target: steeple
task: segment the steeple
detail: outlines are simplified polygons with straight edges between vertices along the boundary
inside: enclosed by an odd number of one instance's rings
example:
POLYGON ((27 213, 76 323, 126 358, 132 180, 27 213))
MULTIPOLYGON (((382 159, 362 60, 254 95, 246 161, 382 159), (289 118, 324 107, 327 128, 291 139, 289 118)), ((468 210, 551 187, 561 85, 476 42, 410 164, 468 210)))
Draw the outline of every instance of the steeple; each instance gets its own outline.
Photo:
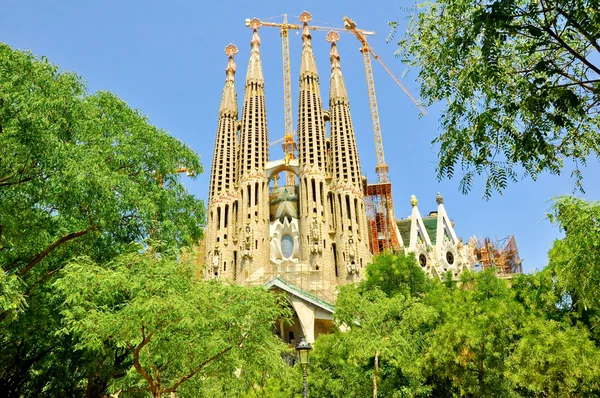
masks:
POLYGON ((334 101, 339 101, 348 104, 348 99, 345 85, 341 70, 340 61, 340 57, 338 52, 336 43, 339 39, 339 34, 334 31, 330 31, 325 39, 331 43, 330 57, 331 65, 330 94, 330 106, 334 101))
POLYGON ((262 64, 260 58, 260 38, 258 34, 258 28, 260 27, 260 23, 257 19, 253 19, 250 23, 250 26, 253 30, 253 34, 251 42, 251 53, 247 71, 246 79, 246 83, 251 82, 259 83, 260 84, 264 84, 264 81, 262 69, 262 64))
POLYGON ((301 171, 309 167, 324 173, 326 168, 325 143, 325 129, 317 69, 312 47, 312 40, 308 23, 311 19, 311 15, 307 12, 303 12, 300 16, 300 20, 303 24, 303 30, 302 39, 303 43, 301 59, 300 78, 300 86, 298 114, 298 134, 300 166, 301 171))
POLYGON ((359 277, 362 266, 367 264, 371 258, 368 245, 368 232, 358 154, 346 89, 340 66, 340 58, 336 43, 339 39, 339 34, 333 30, 326 36, 331 45, 330 57, 331 67, 329 105, 330 121, 331 163, 333 204, 337 202, 337 215, 334 228, 338 233, 336 237, 336 247, 345 248, 346 252, 342 254, 342 258, 347 258, 346 272, 340 272, 342 278, 349 280, 359 277))
MULTIPOLYGON (((300 189, 300 235, 310 237, 309 241, 302 245, 302 258, 308 260, 315 267, 333 257, 332 249, 324 244, 325 238, 329 232, 327 220, 331 220, 330 210, 325 201, 325 196, 329 190, 326 182, 327 163, 327 155, 325 135, 325 123, 316 65, 312 47, 312 40, 308 23, 311 19, 311 15, 307 12, 303 12, 300 16, 300 20, 303 24, 301 65, 300 70, 300 85, 298 107, 298 129, 297 127, 300 189)), ((330 267, 326 272, 329 278, 335 279, 334 268, 330 267)))
POLYGON ((211 172, 211 183, 209 201, 216 199, 219 195, 232 189, 234 183, 236 166, 237 126, 238 112, 237 95, 235 89, 235 76, 236 66, 234 60, 234 56, 238 51, 236 45, 230 44, 225 49, 228 59, 225 84, 219 109, 219 118, 211 172))
POLYGON ((360 165, 347 94, 345 85, 340 66, 340 57, 338 52, 336 43, 339 39, 339 33, 332 31, 327 35, 327 39, 331 44, 330 58, 331 64, 330 93, 329 103, 330 119, 330 125, 332 148, 332 175, 335 185, 346 185, 344 189, 350 189, 360 193, 362 185, 360 173, 360 165))
POLYGON ((223 277, 231 279, 235 268, 235 259, 233 253, 221 249, 228 245, 231 239, 235 234, 235 225, 232 221, 237 213, 238 203, 235 199, 238 140, 238 106, 234 80, 236 68, 234 56, 238 51, 234 44, 229 44, 225 49, 228 59, 226 70, 226 77, 220 105, 217 132, 212 165, 208 207, 209 221, 205 235, 207 263, 211 265, 207 271, 209 276, 217 278, 223 277))
POLYGON ((255 175, 264 176, 265 165, 268 160, 268 137, 264 90, 264 81, 260 56, 260 38, 258 34, 260 23, 256 18, 249 23, 253 31, 251 43, 251 51, 246 78, 241 128, 239 176, 240 180, 255 175))
POLYGON ((240 260, 240 267, 234 269, 234 280, 250 283, 256 275, 260 274, 269 261, 269 241, 264 238, 269 232, 269 192, 267 184, 266 167, 268 160, 268 134, 265 102, 264 81, 260 56, 260 38, 257 32, 261 25, 260 20, 254 19, 249 22, 249 26, 253 31, 251 42, 251 50, 246 77, 243 108, 241 122, 240 142, 238 156, 238 178, 239 214, 235 215, 239 240, 240 260))

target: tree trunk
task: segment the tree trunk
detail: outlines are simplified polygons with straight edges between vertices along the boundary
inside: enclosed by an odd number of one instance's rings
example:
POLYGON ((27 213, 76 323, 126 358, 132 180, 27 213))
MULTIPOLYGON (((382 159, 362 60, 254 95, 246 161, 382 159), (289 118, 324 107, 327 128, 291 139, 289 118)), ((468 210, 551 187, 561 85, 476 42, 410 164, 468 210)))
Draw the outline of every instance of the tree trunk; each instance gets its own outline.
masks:
POLYGON ((93 377, 91 373, 88 376, 86 394, 86 398, 92 398, 93 396, 93 377))
POLYGON ((374 365, 373 386, 373 398, 377 398, 378 393, 377 388, 377 382, 379 370, 379 366, 378 362, 379 360, 379 351, 375 351, 374 365))

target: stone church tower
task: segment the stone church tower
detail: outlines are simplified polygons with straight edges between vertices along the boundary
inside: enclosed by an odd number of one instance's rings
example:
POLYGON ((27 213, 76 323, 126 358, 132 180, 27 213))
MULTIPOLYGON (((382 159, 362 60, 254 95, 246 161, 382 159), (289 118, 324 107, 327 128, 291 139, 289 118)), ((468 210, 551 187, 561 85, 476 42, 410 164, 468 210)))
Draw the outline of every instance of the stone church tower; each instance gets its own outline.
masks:
MULTIPOLYGON (((234 81, 236 69, 234 58, 238 48, 230 44, 225 50, 228 57, 225 82, 219 109, 209 192, 208 221, 205 232, 206 277, 223 279, 250 286, 257 285, 286 292, 296 314, 294 325, 280 325, 280 334, 284 341, 294 344, 295 337, 304 336, 310 344, 319 333, 327 333, 333 326, 333 305, 338 286, 360 280, 371 257, 369 242, 381 240, 378 226, 382 204, 374 200, 375 196, 364 196, 369 186, 362 175, 348 98, 337 47, 339 35, 332 31, 326 37, 331 44, 328 110, 324 109, 309 23, 311 16, 305 12, 300 15, 302 39, 297 122, 298 156, 287 155, 282 159, 269 159, 269 143, 265 99, 265 84, 260 56, 259 19, 248 20, 247 25, 252 29, 251 50, 246 75, 241 117, 239 111, 234 81)), ((455 279, 464 270, 487 266, 492 250, 488 244, 482 247, 473 236, 466 245, 456 235, 453 224, 445 210, 443 197, 436 196, 437 209, 422 218, 416 197, 411 198, 411 217, 395 221, 392 232, 402 251, 413 254, 425 272, 435 277, 451 274, 455 279)), ((507 270, 520 270, 520 260, 513 238, 508 250, 503 250, 507 270)))
POLYGON ((245 285, 264 285, 276 280, 330 303, 334 301, 336 286, 359 280, 371 256, 368 247, 367 225, 359 160, 347 96, 336 45, 339 36, 333 33, 328 36, 331 46, 330 60, 331 64, 329 110, 324 109, 309 26, 310 14, 304 12, 300 17, 303 25, 297 126, 298 158, 269 159, 269 144, 265 100, 265 86, 260 56, 259 20, 252 20, 249 25, 253 32, 250 57, 247 70, 241 119, 239 115, 234 82, 236 67, 234 62, 235 46, 229 45, 225 50, 229 58, 219 114, 211 175, 206 238, 207 277, 225 278, 245 285), (283 173, 292 173, 293 179, 279 177, 283 173), (330 137, 325 128, 330 121, 330 137))

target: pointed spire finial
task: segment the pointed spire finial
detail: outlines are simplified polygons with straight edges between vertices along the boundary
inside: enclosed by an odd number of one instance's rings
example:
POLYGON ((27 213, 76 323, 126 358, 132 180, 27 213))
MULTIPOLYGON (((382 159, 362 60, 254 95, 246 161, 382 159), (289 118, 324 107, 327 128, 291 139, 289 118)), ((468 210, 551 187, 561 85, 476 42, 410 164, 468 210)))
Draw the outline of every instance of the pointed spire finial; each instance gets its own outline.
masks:
POLYGON ((253 35, 250 43, 251 45, 251 54, 246 77, 246 82, 252 81, 256 82, 263 83, 262 66, 260 60, 260 38, 258 34, 258 29, 262 26, 261 21, 255 18, 247 22, 247 26, 253 30, 253 35))
POLYGON ((303 24, 303 32, 302 36, 303 42, 306 38, 310 39, 311 37, 309 27, 307 23, 311 21, 312 17, 310 13, 306 11, 305 11, 300 14, 299 19, 303 24))
POLYGON ((438 192, 436 198, 436 203, 439 205, 444 203, 444 199, 443 198, 440 194, 440 192, 438 192))
POLYGON ((225 50, 224 50, 229 59, 228 64, 226 69, 226 73, 228 77, 231 76, 232 78, 235 73, 236 69, 236 65, 234 61, 234 55, 238 53, 238 49, 235 45, 230 43, 230 44, 226 46, 225 50))
POLYGON ((339 68, 339 63, 340 57, 338 52, 336 43, 339 41, 340 37, 338 33, 334 31, 330 31, 326 36, 326 40, 331 43, 330 59, 332 63, 332 66, 338 66, 339 68), (336 63, 333 61, 337 60, 338 62, 336 63))
POLYGON ((410 202, 412 207, 416 207, 418 205, 418 201, 415 195, 411 195, 411 199, 410 202))
POLYGON ((255 31, 259 29, 262 26, 261 21, 256 18, 254 18, 248 22, 248 26, 253 30, 255 31))
POLYGON ((312 17, 310 13, 306 11, 305 11, 300 14, 299 19, 302 23, 307 23, 311 21, 312 19, 312 17))
POLYGON ((233 44, 230 43, 230 44, 226 46, 225 51, 224 49, 226 56, 227 54, 229 58, 233 58, 234 55, 238 53, 238 51, 237 47, 233 44))
POLYGON ((238 108, 237 103, 237 94, 236 96, 234 81, 236 69, 236 65, 234 61, 234 56, 238 51, 237 47, 231 43, 225 47, 225 53, 228 57, 228 62, 226 70, 225 88, 224 86, 220 107, 220 114, 233 114, 237 115, 238 108))
POLYGON ((326 39, 327 41, 333 44, 340 40, 339 32, 338 34, 336 31, 331 31, 327 34, 326 39))
POLYGON ((258 34, 258 29, 262 26, 261 21, 256 18, 254 18, 248 22, 248 26, 253 30, 253 34, 251 42, 251 48, 255 49, 255 46, 260 46, 260 38, 258 34))

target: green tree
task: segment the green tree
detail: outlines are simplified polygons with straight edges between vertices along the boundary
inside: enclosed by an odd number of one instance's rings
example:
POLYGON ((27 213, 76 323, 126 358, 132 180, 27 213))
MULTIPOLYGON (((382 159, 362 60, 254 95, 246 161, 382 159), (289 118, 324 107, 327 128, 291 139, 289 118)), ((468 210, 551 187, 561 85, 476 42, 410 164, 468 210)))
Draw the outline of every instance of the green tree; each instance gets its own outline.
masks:
POLYGON ((213 281, 200 281, 194 277, 195 266, 178 260, 174 254, 166 253, 159 254, 134 246, 130 253, 121 255, 106 264, 98 264, 87 257, 76 258, 65 267, 55 285, 65 298, 65 306, 62 312, 65 324, 64 332, 78 337, 77 347, 104 356, 107 342, 128 352, 132 365, 123 378, 113 379, 110 385, 112 391, 132 392, 147 391, 155 398, 179 390, 185 395, 195 395, 193 390, 187 394, 184 383, 193 378, 199 383, 220 377, 232 380, 228 384, 235 384, 236 378, 246 382, 241 391, 246 391, 249 385, 243 374, 253 375, 255 370, 275 374, 285 366, 281 356, 286 347, 272 331, 275 321, 283 313, 275 296, 261 288, 250 288, 213 281))
POLYGON ((415 297, 423 295, 427 291, 430 280, 417 263, 415 256, 413 254, 393 253, 388 252, 377 256, 373 261, 366 269, 366 278, 359 284, 362 290, 370 290, 377 287, 389 297, 391 297, 397 294, 401 294, 407 297, 411 296, 415 297))
POLYGON ((68 390, 79 395, 99 396, 108 376, 122 371, 122 352, 114 350, 109 358, 93 358, 82 353, 73 355, 72 342, 67 336, 56 336, 56 330, 61 327, 60 301, 52 285, 60 271, 70 259, 85 254, 98 263, 106 262, 125 250, 131 242, 141 241, 151 235, 163 243, 153 248, 158 252, 165 247, 181 247, 193 244, 201 237, 205 206, 184 189, 177 171, 184 166, 192 175, 202 171, 198 156, 185 145, 149 123, 147 118, 107 91, 88 95, 82 79, 71 73, 64 73, 48 62, 0 43, 0 268, 0 347, 0 388, 11 396, 57 396, 68 390))
POLYGON ((571 317, 557 292, 555 279, 548 273, 520 277, 510 284, 496 276, 491 269, 479 274, 464 274, 460 283, 454 287, 447 287, 439 284, 440 289, 433 290, 424 301, 438 309, 439 319, 424 355, 423 372, 436 395, 464 395, 481 397, 494 396, 533 396, 566 397, 598 394, 600 386, 597 382, 599 349, 590 338, 588 330, 571 317))
POLYGON ((547 272, 556 279, 557 292, 563 299, 563 305, 571 309, 574 314, 573 322, 580 321, 587 327, 596 343, 600 344, 600 281, 600 202, 592 202, 572 197, 562 197, 556 199, 549 216, 551 221, 558 225, 565 234, 564 239, 556 240, 549 253, 549 263, 547 272))
POLYGON ((597 378, 600 373, 600 351, 589 338, 586 328, 566 326, 555 321, 551 321, 538 317, 528 316, 526 323, 519 333, 521 337, 516 344, 514 350, 506 360, 506 367, 505 376, 513 382, 516 389, 523 388, 528 392, 549 397, 566 397, 581 396, 585 394, 597 394, 600 390, 600 383, 597 378))
MULTIPOLYGON (((600 14, 595 0, 429 0, 418 2, 406 33, 399 43, 398 55, 410 65, 417 67, 422 96, 428 105, 444 99, 447 103, 441 117, 442 134, 433 141, 440 147, 437 169, 439 178, 452 177, 460 165, 464 173, 460 185, 462 192, 471 191, 474 175, 487 175, 484 194, 488 199, 494 189, 501 193, 510 180, 515 181, 521 176, 535 178, 542 172, 560 173, 566 161, 574 163, 572 175, 576 180, 576 188, 582 190, 580 166, 591 156, 600 156, 600 66, 597 55, 600 50, 600 14)), ((392 34, 399 26, 397 22, 392 22, 392 34)))
POLYGON ((458 281, 431 280, 408 295, 417 277, 409 277, 412 259, 401 256, 378 256, 367 268, 366 279, 357 285, 343 286, 338 296, 335 315, 336 322, 344 327, 330 335, 320 336, 315 343, 309 378, 311 397, 376 396, 396 397, 411 396, 457 396, 490 397, 546 396, 551 397, 594 396, 600 394, 600 386, 598 382, 600 350, 594 336, 595 327, 573 309, 570 298, 552 267, 531 275, 522 275, 509 281, 497 277, 493 269, 478 273, 464 273, 458 281), (400 269, 405 271, 401 278, 396 272, 400 269))
POLYGON ((565 234, 563 239, 555 241, 554 245, 549 254, 550 261, 549 266, 555 273, 561 286, 574 299, 574 304, 579 306, 583 309, 593 308, 600 309, 600 202, 592 202, 572 197, 562 197, 556 199, 550 215, 550 220, 558 225, 565 234))
POLYGON ((423 383, 418 363, 419 354, 426 344, 426 336, 435 320, 435 310, 423 304, 420 298, 428 288, 428 280, 412 255, 386 253, 376 257, 366 270, 366 278, 361 283, 342 287, 337 298, 335 316, 336 324, 345 325, 331 336, 321 336, 316 342, 311 368, 310 382, 314 397, 375 396, 397 397, 405 394, 426 395, 429 390, 423 383))
POLYGON ((496 277, 492 271, 486 271, 480 274, 463 274, 460 287, 448 288, 440 284, 438 291, 425 298, 425 302, 437 308, 439 316, 439 322, 434 331, 429 345, 424 353, 423 368, 424 374, 436 383, 442 385, 451 385, 455 394, 483 397, 488 396, 509 396, 512 391, 511 386, 503 375, 505 370, 505 358, 516 340, 525 313, 521 305, 513 300, 514 292, 510 290, 506 282, 496 277))

